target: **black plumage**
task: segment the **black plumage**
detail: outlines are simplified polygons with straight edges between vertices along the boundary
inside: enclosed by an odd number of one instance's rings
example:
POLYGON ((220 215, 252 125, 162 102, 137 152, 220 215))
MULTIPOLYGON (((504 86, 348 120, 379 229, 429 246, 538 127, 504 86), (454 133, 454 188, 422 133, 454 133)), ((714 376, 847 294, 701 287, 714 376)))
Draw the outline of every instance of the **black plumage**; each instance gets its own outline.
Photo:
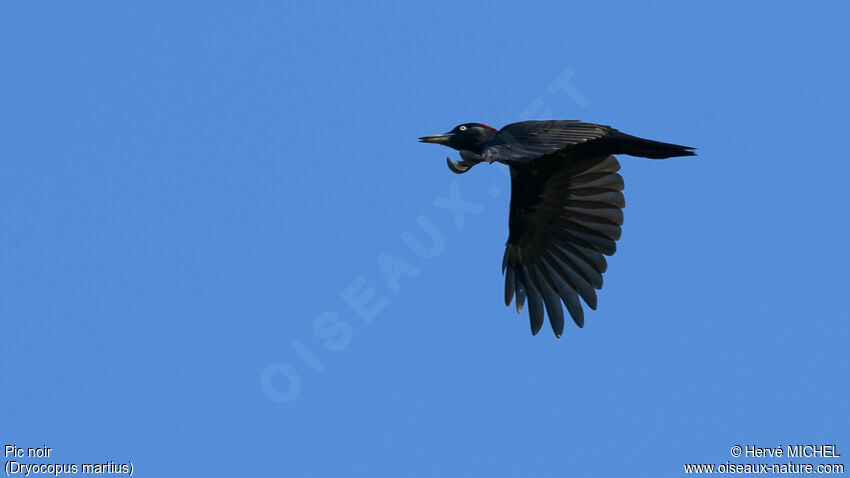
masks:
POLYGON ((452 171, 461 175, 480 162, 499 162, 509 165, 511 174, 511 197, 508 238, 502 266, 505 277, 505 304, 515 303, 519 314, 527 300, 532 334, 537 334, 544 323, 544 308, 556 337, 562 336, 564 325, 562 302, 579 328, 584 325, 584 313, 579 297, 593 310, 597 305, 596 290, 601 289, 607 265, 606 257, 616 252, 616 242, 621 236, 624 179, 618 174, 620 166, 613 154, 625 154, 655 159, 694 155, 694 148, 644 139, 622 133, 611 127, 571 120, 552 121, 528 121, 510 124, 499 130, 480 123, 469 123, 457 126, 447 134, 422 137, 419 141, 446 145, 460 151, 461 161, 446 160, 452 171))

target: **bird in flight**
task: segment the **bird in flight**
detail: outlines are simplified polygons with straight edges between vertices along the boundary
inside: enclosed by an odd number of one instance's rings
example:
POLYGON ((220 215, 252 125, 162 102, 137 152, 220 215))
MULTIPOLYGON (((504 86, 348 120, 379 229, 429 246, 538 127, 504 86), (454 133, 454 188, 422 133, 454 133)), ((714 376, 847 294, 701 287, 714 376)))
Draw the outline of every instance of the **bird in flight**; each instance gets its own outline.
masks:
POLYGON ((544 306, 555 335, 560 339, 564 326, 563 303, 576 325, 581 328, 584 324, 584 313, 579 297, 593 310, 597 307, 596 290, 601 289, 607 265, 606 257, 614 254, 621 233, 624 183, 617 171, 621 168, 614 153, 656 159, 694 155, 695 148, 645 139, 629 135, 607 126, 572 120, 526 121, 510 124, 499 130, 482 123, 466 123, 457 126, 448 133, 421 137, 418 141, 444 145, 459 151, 461 160, 453 161, 447 158, 448 167, 454 173, 463 174, 477 164, 498 162, 510 166, 511 195, 508 237, 502 265, 505 282, 505 305, 515 301, 517 313, 521 313, 527 298, 532 335, 536 335, 544 323, 544 306))

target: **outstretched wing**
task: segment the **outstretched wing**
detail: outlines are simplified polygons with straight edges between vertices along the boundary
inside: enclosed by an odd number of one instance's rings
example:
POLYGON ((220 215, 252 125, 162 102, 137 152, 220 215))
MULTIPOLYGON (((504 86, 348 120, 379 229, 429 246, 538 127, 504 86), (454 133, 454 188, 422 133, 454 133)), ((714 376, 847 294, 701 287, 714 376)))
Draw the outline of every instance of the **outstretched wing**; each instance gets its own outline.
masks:
POLYGON ((616 130, 606 126, 583 122, 575 120, 554 120, 552 121, 527 121, 510 124, 501 129, 498 134, 486 142, 481 154, 488 161, 500 161, 509 163, 513 161, 527 161, 556 152, 570 146, 601 138, 616 130))
POLYGON ((509 306, 515 294, 517 312, 521 313, 526 297, 528 301, 532 335, 537 333, 543 325, 544 305, 556 336, 561 337, 564 326, 563 302, 575 323, 582 328, 584 323, 583 311, 579 296, 593 310, 597 304, 596 290, 601 288, 607 264, 604 256, 613 254, 621 234, 624 182, 618 171, 620 166, 616 158, 610 155, 576 160, 559 154, 537 160, 530 164, 511 166, 512 188, 509 225, 510 232, 503 261, 503 272, 505 276, 505 303, 509 306))

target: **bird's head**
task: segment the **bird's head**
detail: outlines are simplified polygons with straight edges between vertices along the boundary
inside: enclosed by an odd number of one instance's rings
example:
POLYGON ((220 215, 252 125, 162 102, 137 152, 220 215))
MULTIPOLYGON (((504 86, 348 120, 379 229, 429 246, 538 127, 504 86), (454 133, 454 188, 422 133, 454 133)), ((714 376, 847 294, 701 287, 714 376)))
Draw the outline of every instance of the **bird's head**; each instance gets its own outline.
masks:
POLYGON ((479 123, 466 123, 457 126, 449 132, 444 134, 419 137, 420 142, 440 144, 444 145, 459 151, 466 150, 476 153, 481 153, 486 141, 493 137, 497 134, 497 130, 490 126, 479 123))

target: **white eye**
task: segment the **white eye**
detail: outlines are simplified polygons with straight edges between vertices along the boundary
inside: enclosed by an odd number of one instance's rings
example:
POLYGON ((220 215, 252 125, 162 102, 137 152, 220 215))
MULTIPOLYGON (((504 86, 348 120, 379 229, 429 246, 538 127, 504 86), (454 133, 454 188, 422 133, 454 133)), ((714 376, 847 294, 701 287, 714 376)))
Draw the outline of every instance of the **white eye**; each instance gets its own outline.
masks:
POLYGON ((460 131, 464 131, 468 128, 465 126, 460 126, 459 129, 460 131))

